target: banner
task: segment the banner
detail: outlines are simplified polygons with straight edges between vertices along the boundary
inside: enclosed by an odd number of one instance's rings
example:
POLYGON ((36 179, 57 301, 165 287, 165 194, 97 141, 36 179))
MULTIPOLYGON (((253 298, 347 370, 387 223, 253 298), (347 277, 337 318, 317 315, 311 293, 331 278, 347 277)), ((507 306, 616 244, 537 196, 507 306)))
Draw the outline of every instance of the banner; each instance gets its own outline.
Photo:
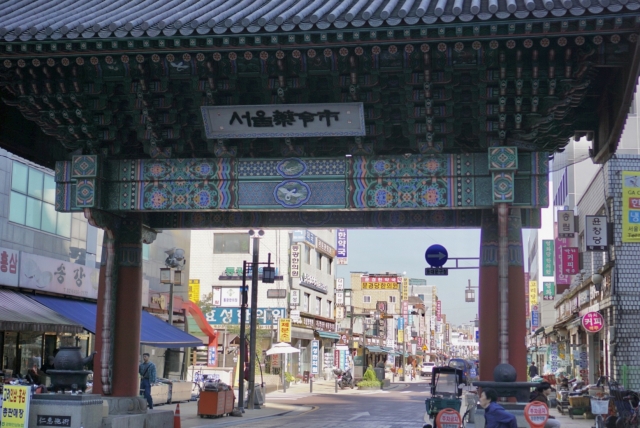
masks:
POLYGON ((579 266, 579 252, 577 247, 562 247, 562 258, 560 268, 561 273, 569 275, 574 275, 578 273, 580 269, 579 266))
POLYGON ((4 385, 3 390, 3 394, 1 426, 4 427, 12 427, 19 428, 28 426, 29 416, 29 410, 31 395, 30 386, 26 386, 4 385))
POLYGON ((198 279, 190 279, 189 282, 189 291, 188 289, 189 296, 189 300, 192 302, 197 303, 200 299, 200 280, 198 279))
POLYGON ((537 281, 529 281, 529 300, 530 306, 537 305, 538 303, 538 286, 537 281))
POLYGON ((543 300, 554 300, 556 292, 555 287, 555 283, 551 282, 543 282, 543 300))
POLYGON ((347 265, 348 261, 347 250, 347 229, 337 229, 337 242, 336 259, 338 265, 347 265))
POLYGON ((278 340, 280 342, 284 342, 291 343, 291 319, 285 318, 278 318, 278 335, 279 333, 278 340))
POLYGON ((636 171, 622 171, 622 243, 640 243, 640 172, 636 171))
POLYGON ((20 256, 20 271, 19 286, 30 289, 87 298, 97 299, 99 269, 87 266, 22 252, 20 256))
POLYGON ((543 276, 554 276, 554 260, 555 256, 554 249, 554 240, 543 240, 542 243, 543 276))
POLYGON ((300 278, 300 267, 301 247, 298 243, 291 246, 291 252, 290 275, 291 278, 300 278))
POLYGON ((311 343, 311 374, 318 374, 319 372, 319 341, 317 340, 312 340, 311 343))

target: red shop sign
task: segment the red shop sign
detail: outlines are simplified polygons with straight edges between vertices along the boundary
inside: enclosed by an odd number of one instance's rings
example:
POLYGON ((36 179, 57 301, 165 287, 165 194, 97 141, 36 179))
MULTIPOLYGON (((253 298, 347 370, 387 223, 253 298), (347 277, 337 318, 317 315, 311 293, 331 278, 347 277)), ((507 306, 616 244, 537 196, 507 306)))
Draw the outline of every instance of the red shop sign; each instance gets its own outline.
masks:
POLYGON ((543 403, 538 401, 534 401, 526 405, 524 410, 524 414, 525 418, 531 427, 544 427, 545 424, 549 417, 549 410, 547 406, 543 403))
POLYGON ((462 418, 459 412, 453 409, 449 408, 445 408, 438 413, 436 417, 436 423, 437 427, 442 428, 460 428, 462 424, 462 418))
POLYGON ((603 329, 604 323, 604 319, 602 315, 598 312, 589 312, 582 317, 582 325, 585 330, 589 333, 596 333, 603 329))

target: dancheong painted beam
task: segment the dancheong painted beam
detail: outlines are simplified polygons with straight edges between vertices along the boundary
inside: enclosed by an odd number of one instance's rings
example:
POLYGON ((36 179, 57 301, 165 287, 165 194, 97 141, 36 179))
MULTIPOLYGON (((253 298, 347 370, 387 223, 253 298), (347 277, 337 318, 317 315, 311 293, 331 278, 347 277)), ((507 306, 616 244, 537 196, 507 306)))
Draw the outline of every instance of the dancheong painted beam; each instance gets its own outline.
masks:
POLYGON ((57 211, 78 211, 88 208, 126 212, 139 211, 162 212, 189 211, 252 211, 289 210, 304 211, 327 210, 477 209, 490 208, 497 202, 511 202, 515 207, 538 208, 547 206, 548 157, 546 153, 518 153, 516 149, 501 148, 495 150, 496 154, 436 155, 410 155, 369 158, 349 157, 319 159, 287 158, 282 160, 266 159, 198 159, 106 160, 96 155, 75 156, 71 162, 58 162, 56 166, 57 197, 56 206, 57 211), (493 165, 504 160, 506 165, 493 165))

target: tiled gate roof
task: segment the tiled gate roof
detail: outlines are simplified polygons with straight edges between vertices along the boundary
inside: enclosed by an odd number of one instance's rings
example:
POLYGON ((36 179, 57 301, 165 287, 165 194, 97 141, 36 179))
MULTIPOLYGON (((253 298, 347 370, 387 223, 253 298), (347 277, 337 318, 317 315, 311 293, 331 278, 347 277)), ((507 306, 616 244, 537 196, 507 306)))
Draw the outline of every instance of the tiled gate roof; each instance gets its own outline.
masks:
POLYGON ((640 9, 640 0, 136 0, 0 0, 0 38, 6 41, 23 40, 67 39, 101 37, 126 37, 221 34, 226 32, 295 31, 334 29, 369 26, 374 27, 442 23, 450 23, 456 21, 468 22, 473 20, 538 18, 635 11, 640 9))

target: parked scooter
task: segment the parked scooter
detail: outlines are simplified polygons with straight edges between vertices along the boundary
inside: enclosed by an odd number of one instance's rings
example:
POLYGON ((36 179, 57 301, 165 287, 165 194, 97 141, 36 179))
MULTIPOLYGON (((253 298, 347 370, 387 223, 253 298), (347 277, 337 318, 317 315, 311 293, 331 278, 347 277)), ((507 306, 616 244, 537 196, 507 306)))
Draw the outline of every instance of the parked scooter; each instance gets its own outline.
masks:
POLYGON ((338 386, 342 389, 349 387, 352 389, 355 387, 353 376, 351 375, 350 368, 344 371, 338 368, 332 370, 336 376, 338 382, 338 386))

